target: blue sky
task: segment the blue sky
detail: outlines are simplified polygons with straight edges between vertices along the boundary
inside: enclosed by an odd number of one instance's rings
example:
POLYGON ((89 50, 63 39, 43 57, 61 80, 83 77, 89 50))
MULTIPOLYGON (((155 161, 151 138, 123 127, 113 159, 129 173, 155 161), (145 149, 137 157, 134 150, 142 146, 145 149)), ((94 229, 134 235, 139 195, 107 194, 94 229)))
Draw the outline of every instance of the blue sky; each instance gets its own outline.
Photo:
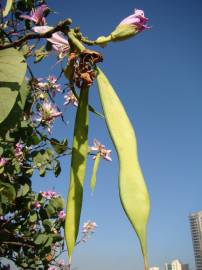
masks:
MULTIPOLYGON (((148 251, 150 265, 163 267, 163 264, 177 258, 190 265, 194 269, 194 260, 188 216, 190 212, 202 210, 202 204, 202 94, 201 90, 202 82, 201 72, 202 68, 202 34, 201 30, 202 20, 202 0, 195 0, 191 2, 186 0, 162 0, 110 1, 104 0, 100 3, 92 0, 80 1, 49 1, 50 7, 58 13, 49 16, 48 21, 50 25, 68 17, 73 18, 73 26, 81 25, 81 31, 92 40, 99 36, 109 34, 123 18, 133 13, 134 8, 143 9, 153 29, 144 32, 134 38, 124 42, 110 44, 104 49, 100 48, 96 49, 103 53, 104 61, 101 65, 117 92, 124 105, 136 131, 139 148, 139 158, 151 197, 151 213, 148 226, 148 251)), ((113 163, 102 161, 98 172, 97 185, 93 197, 90 192, 89 183, 93 162, 89 159, 85 188, 82 222, 89 219, 97 221, 98 226, 97 230, 89 242, 76 248, 73 264, 80 269, 96 270, 107 269, 126 270, 143 269, 143 264, 137 239, 121 207, 118 194, 118 164, 115 151, 108 135, 104 121, 90 113, 90 145, 94 137, 98 139, 112 150, 113 163)), ((66 198, 69 175, 69 158, 62 160, 63 172, 56 180, 50 173, 44 180, 35 175, 33 187, 36 191, 54 187, 56 191, 61 192, 66 198)), ((69 107, 63 112, 68 123, 67 127, 58 122, 53 132, 60 138, 67 137, 71 144, 75 109, 69 107)), ((50 69, 56 58, 51 57, 33 68, 36 75, 45 77, 50 73, 57 72, 57 68, 50 69)), ((91 104, 101 111, 96 85, 90 91, 91 104)), ((63 103, 62 98, 58 98, 59 105, 63 103)))

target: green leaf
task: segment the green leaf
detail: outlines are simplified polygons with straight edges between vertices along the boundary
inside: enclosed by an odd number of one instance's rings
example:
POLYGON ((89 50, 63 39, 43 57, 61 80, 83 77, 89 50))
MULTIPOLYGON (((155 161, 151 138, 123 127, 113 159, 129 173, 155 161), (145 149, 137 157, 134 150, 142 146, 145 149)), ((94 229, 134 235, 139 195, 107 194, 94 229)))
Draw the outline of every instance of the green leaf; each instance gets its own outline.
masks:
POLYGON ((47 232, 51 232, 52 226, 53 228, 53 224, 49 219, 45 219, 44 221, 43 219, 43 225, 45 229, 47 232))
POLYGON ((36 245, 40 245, 44 244, 47 240, 48 239, 48 235, 44 234, 38 234, 34 241, 34 242, 36 245))
POLYGON ((32 214, 31 212, 29 218, 30 222, 32 222, 33 223, 37 221, 37 213, 36 212, 32 212, 32 214))
POLYGON ((56 213, 56 211, 54 207, 54 206, 49 203, 45 209, 46 212, 48 217, 51 218, 51 217, 55 217, 56 213))
POLYGON ((30 186, 26 183, 22 186, 22 192, 21 196, 25 196, 29 191, 30 190, 30 186))
POLYGON ((1 194, 2 194, 7 197, 8 200, 11 201, 15 200, 16 196, 16 192, 14 186, 12 184, 1 181, 0 182, 0 186, 1 194))
POLYGON ((93 194, 95 188, 96 182, 96 176, 100 160, 100 154, 98 153, 95 158, 94 163, 92 174, 91 180, 90 182, 90 186, 93 194))
POLYGON ((57 211, 64 209, 65 205, 65 202, 63 198, 61 197, 55 197, 57 198, 53 198, 49 201, 49 205, 50 205, 55 208, 56 212, 57 211))
POLYGON ((118 155, 120 167, 119 184, 119 190, 121 202, 124 210, 131 223, 135 230, 140 241, 142 252, 144 257, 145 269, 147 269, 147 251, 146 230, 148 217, 150 209, 150 204, 148 192, 144 180, 138 160, 137 149, 137 144, 135 134, 133 128, 122 104, 107 78, 99 68, 97 78, 100 97, 109 133, 112 139, 118 155))
POLYGON ((79 102, 76 116, 73 141, 72 154, 70 176, 70 180, 68 196, 67 201, 67 210, 65 222, 65 237, 67 245, 68 251, 69 256, 71 257, 76 241, 78 233, 80 221, 80 217, 82 205, 83 191, 83 185, 85 176, 86 166, 88 151, 88 98, 89 88, 83 85, 80 94, 79 102))
POLYGON ((7 0, 5 8, 3 10, 3 17, 6 17, 11 9, 12 8, 13 0, 7 0))
POLYGON ((61 172, 61 168, 60 163, 58 160, 56 160, 54 166, 54 173, 57 178, 58 176, 61 172))
POLYGON ((44 247, 48 247, 51 246, 51 245, 53 241, 53 237, 52 236, 48 236, 48 238, 44 245, 44 247))
POLYGON ((7 117, 11 111, 15 104, 19 91, 24 79, 26 71, 26 64, 23 57, 16 49, 10 48, 9 49, 1 50, 0 53, 0 90, 1 94, 0 99, 0 123, 2 123, 7 117))
POLYGON ((68 148, 67 145, 68 147, 68 143, 66 139, 61 142, 60 142, 57 140, 53 138, 51 138, 50 142, 54 150, 57 154, 61 154, 65 152, 68 148))
POLYGON ((35 54, 35 59, 34 63, 38 63, 39 62, 48 55, 48 53, 45 49, 45 46, 42 46, 42 47, 36 50, 35 49, 34 56, 35 54))

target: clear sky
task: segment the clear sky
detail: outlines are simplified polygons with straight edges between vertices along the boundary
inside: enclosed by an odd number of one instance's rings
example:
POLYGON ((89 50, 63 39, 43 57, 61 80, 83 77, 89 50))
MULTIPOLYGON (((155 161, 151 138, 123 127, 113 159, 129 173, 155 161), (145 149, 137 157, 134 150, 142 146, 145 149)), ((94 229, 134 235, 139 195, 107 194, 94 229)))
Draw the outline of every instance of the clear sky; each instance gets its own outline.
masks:
MULTIPOLYGON (((134 8, 143 9, 152 29, 144 32, 136 37, 125 42, 110 44, 104 49, 98 49, 104 55, 104 61, 101 65, 116 90, 126 109, 135 129, 139 147, 139 158, 151 197, 151 213, 148 226, 148 250, 150 266, 160 266, 176 258, 190 264, 191 270, 195 270, 190 230, 188 216, 190 212, 202 210, 202 74, 202 0, 137 0, 115 1, 103 0, 99 2, 91 0, 81 1, 73 1, 59 0, 48 2, 51 8, 58 13, 49 16, 48 21, 51 26, 60 20, 71 16, 74 26, 80 25, 83 33, 91 39, 95 39, 99 36, 109 34, 123 18, 133 13, 134 8)), ((73 261, 73 265, 79 269, 98 270, 108 269, 119 270, 143 270, 143 264, 137 239, 121 207, 118 194, 118 164, 115 152, 107 132, 104 121, 90 113, 90 145, 95 137, 112 150, 112 163, 102 160, 98 173, 96 189, 93 197, 90 192, 89 183, 93 162, 89 160, 86 180, 82 218, 82 223, 88 219, 95 220, 98 225, 97 231, 89 241, 76 249, 73 261)), ((62 161, 63 171, 57 180, 52 174, 43 179, 35 175, 33 187, 36 191, 52 188, 66 196, 69 178, 69 157, 62 161)), ((68 123, 67 127, 58 122, 53 132, 61 138, 67 137, 71 144, 75 109, 67 107, 64 112, 65 118, 68 123)), ((51 69, 55 58, 51 57, 35 67, 35 75, 47 77, 49 73, 57 73, 57 68, 51 69)), ((91 104, 101 111, 96 85, 90 91, 91 104)), ((58 101, 61 105, 64 101, 58 97, 58 101)))

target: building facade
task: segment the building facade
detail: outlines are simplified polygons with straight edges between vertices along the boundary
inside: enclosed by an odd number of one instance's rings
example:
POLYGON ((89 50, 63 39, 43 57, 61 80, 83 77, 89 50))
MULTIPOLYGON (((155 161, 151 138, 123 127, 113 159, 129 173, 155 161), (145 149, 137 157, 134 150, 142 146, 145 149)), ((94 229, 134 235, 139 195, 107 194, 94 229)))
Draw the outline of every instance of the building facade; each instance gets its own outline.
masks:
POLYGON ((189 219, 191 228, 192 240, 194 252, 195 260, 196 270, 202 270, 202 211, 198 211, 200 212, 193 213, 189 215, 189 219))
POLYGON ((173 260, 172 263, 168 263, 170 264, 166 263, 164 269, 165 270, 189 270, 189 266, 188 264, 184 264, 180 262, 180 261, 176 259, 177 260, 173 260))

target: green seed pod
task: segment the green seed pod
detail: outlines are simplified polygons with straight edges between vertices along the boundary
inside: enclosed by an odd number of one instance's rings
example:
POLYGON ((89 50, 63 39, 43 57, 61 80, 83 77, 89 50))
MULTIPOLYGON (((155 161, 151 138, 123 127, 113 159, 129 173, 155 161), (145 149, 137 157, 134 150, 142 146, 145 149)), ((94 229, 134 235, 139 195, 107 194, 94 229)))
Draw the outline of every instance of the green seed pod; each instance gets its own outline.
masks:
POLYGON ((99 152, 95 157, 94 164, 93 168, 92 175, 90 183, 90 185, 92 193, 93 193, 95 188, 96 182, 96 176, 99 165, 100 159, 101 157, 99 152))
POLYGON ((65 227, 65 236, 68 252, 69 258, 71 258, 76 241, 79 229, 81 209, 82 208, 83 186, 85 175, 87 158, 88 154, 88 95, 89 89, 87 86, 83 86, 81 89, 78 107, 76 116, 74 132, 72 152, 71 166, 70 175, 70 182, 68 195, 67 202, 66 212, 65 227))
POLYGON ((119 187, 120 199, 124 210, 132 225, 136 232, 139 239, 144 259, 145 269, 147 269, 147 252, 146 229, 150 206, 149 196, 139 164, 137 153, 137 146, 135 134, 133 128, 122 104, 108 80, 102 71, 98 68, 97 80, 99 91, 101 101, 105 118, 109 133, 111 137, 117 152, 119 160, 120 171, 119 178, 119 187))

